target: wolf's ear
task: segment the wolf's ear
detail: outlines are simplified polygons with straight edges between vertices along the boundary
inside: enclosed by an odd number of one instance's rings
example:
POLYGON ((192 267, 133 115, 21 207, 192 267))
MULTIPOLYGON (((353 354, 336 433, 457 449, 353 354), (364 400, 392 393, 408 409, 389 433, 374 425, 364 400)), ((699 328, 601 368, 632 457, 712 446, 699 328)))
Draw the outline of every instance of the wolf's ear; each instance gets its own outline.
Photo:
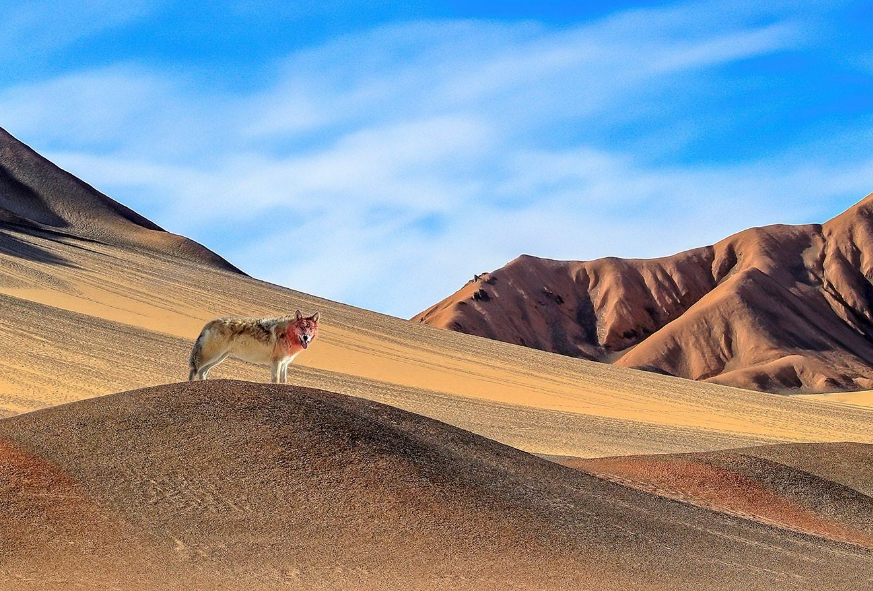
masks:
POLYGON ((320 312, 316 311, 310 318, 312 321, 317 322, 319 321, 320 316, 320 312))
POLYGON ((297 311, 296 309, 295 316, 296 320, 300 320, 304 317, 299 309, 297 311))

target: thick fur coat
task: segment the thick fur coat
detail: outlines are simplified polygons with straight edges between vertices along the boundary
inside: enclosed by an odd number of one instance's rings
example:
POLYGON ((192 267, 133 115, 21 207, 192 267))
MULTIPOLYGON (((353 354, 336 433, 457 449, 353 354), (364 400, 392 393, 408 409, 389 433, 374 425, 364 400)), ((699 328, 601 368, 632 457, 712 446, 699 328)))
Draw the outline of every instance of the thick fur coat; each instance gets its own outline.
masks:
POLYGON ((189 358, 189 380, 205 380, 210 369, 230 357, 253 363, 270 366, 272 383, 287 382, 287 367, 300 352, 307 349, 318 333, 319 312, 307 317, 298 310, 295 314, 272 318, 221 318, 213 320, 206 324, 195 342, 189 358))

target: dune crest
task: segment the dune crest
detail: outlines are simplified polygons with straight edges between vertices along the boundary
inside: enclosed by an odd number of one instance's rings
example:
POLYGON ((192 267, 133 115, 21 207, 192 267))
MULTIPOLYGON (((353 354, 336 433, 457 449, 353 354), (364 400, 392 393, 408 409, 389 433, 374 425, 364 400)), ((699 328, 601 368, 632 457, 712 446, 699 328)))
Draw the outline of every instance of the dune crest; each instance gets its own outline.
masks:
POLYGON ((311 389, 217 380, 167 385, 74 403, 0 421, 0 470, 17 475, 12 485, 0 488, 0 502, 17 510, 0 515, 4 530, 17 533, 0 539, 0 585, 76 586, 115 588, 270 589, 285 585, 298 589, 719 589, 870 588, 869 553, 857 545, 841 545, 680 504, 589 476, 425 417, 366 400, 311 389), (46 495, 61 495, 48 504, 46 495))
POLYGON ((109 244, 179 257, 229 271, 240 272, 237 268, 212 251, 187 238, 168 232, 144 217, 100 192, 90 185, 61 169, 0 128, 0 223, 12 224, 26 230, 44 230, 98 241, 109 244))

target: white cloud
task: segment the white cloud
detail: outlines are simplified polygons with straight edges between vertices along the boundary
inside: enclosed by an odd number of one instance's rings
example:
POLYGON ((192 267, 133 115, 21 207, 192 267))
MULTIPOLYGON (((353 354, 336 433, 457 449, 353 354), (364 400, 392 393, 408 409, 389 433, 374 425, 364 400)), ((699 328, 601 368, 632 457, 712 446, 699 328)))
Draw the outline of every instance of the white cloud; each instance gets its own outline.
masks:
MULTIPOLYGON (((613 125, 665 110, 656 91, 682 94, 685 99, 718 90, 707 86, 718 66, 802 46, 806 33, 793 9, 767 14, 763 23, 701 3, 689 14, 688 6, 625 13, 577 27, 556 29, 534 23, 430 22, 388 26, 293 54, 262 74, 262 86, 248 93, 216 94, 193 78, 165 76, 127 63, 0 91, 0 121, 56 162, 172 230, 201 240, 256 276, 320 295, 406 317, 459 288, 473 273, 496 268, 523 252, 557 258, 660 255, 711 242, 745 226, 777 221, 800 222, 823 214, 833 203, 866 193, 873 162, 803 162, 782 154, 762 160, 716 165, 665 164, 663 156, 622 150, 603 141, 613 125)), ((675 137, 695 133, 676 122, 675 137)))
POLYGON ((80 39, 88 37, 143 16, 152 8, 156 0, 88 0, 73 2, 66 0, 29 0, 25 2, 9 0, 0 0, 0 64, 21 62, 25 59, 37 56, 45 56, 80 39))

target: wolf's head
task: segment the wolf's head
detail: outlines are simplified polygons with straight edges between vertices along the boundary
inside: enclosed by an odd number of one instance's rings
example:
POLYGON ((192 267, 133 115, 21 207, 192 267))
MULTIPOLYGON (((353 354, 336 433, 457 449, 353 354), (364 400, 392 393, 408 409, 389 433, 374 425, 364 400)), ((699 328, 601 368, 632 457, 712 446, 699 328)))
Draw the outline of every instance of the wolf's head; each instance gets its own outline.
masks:
POLYGON ((301 344, 304 349, 308 348, 309 344, 315 339, 318 333, 318 321, 320 316, 320 312, 315 312, 312 316, 306 317, 302 314, 300 310, 295 311, 295 321, 290 325, 288 330, 294 335, 301 344))

